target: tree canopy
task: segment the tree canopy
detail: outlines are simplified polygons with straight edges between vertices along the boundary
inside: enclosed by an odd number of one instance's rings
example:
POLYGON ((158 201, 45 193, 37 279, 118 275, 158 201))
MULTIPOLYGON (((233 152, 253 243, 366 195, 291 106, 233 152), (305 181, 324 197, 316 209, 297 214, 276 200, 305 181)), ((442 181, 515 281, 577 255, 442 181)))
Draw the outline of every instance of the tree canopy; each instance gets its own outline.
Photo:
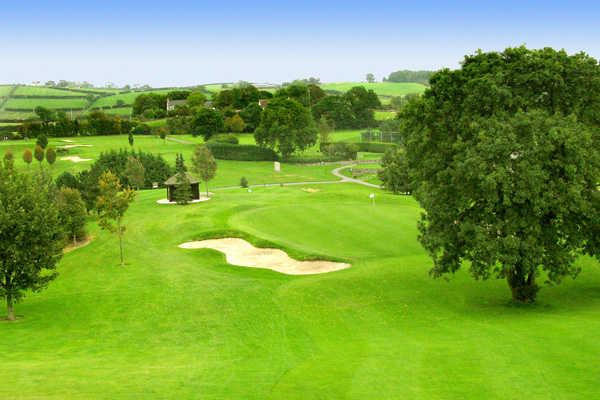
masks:
POLYGON ((295 151, 299 150, 301 151, 315 144, 317 139, 317 129, 310 113, 307 108, 295 100, 284 98, 276 98, 271 101, 263 112, 260 125, 256 130, 254 135, 256 141, 259 146, 271 148, 280 153, 284 158, 290 155, 295 151))
POLYGON ((421 242, 433 258, 432 276, 438 276, 458 270, 463 260, 469 261, 471 274, 478 279, 495 277, 507 279, 514 299, 520 301, 534 301, 538 288, 536 280, 542 269, 549 282, 558 283, 565 275, 576 276, 579 271, 573 264, 575 257, 585 251, 596 253, 600 203, 597 186, 600 181, 600 68, 596 60, 582 53, 573 55, 551 49, 533 50, 520 47, 489 53, 480 52, 466 57, 460 70, 442 70, 431 77, 431 86, 422 97, 410 102, 401 112, 411 184, 415 196, 425 211, 419 225, 421 242))

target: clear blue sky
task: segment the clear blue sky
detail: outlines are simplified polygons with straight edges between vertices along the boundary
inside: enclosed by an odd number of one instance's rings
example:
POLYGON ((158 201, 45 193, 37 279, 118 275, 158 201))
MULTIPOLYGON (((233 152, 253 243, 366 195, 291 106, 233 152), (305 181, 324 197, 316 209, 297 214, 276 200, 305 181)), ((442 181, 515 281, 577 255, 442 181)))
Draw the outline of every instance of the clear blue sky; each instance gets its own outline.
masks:
POLYGON ((569 52, 585 51, 596 58, 600 58, 600 3, 591 1, 518 0, 398 1, 306 1, 293 3, 284 1, 203 1, 105 0, 101 1, 40 0, 36 1, 6 1, 0 8, 0 82, 30 82, 36 80, 87 80, 96 84, 113 83, 137 83, 164 86, 245 80, 257 82, 278 82, 311 76, 320 77, 322 81, 360 81, 368 71, 374 73, 378 79, 396 69, 436 69, 442 67, 457 67, 464 55, 477 49, 500 50, 508 46, 517 46, 565 48, 569 52))

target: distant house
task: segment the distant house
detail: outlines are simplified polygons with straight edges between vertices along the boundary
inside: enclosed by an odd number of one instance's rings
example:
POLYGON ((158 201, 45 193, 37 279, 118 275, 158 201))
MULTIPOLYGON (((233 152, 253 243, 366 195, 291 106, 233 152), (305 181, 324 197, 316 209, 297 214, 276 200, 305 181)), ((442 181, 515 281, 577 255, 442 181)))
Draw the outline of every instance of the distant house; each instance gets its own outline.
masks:
POLYGON ((166 108, 167 111, 173 111, 178 106, 185 105, 187 101, 188 100, 183 99, 179 100, 175 100, 167 99, 166 108))

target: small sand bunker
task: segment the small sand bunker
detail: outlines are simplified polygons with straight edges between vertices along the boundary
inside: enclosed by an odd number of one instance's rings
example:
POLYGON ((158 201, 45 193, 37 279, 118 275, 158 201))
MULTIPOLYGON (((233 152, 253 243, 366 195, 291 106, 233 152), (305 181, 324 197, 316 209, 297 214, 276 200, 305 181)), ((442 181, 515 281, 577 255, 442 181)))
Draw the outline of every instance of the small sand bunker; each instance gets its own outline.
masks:
POLYGON ((319 189, 311 188, 302 188, 301 190, 308 193, 315 193, 320 191, 319 189))
POLYGON ((63 139, 60 141, 68 143, 72 143, 75 141, 67 139, 63 139))
POLYGON ((78 156, 68 156, 64 157, 61 157, 60 160, 65 161, 71 161, 77 163, 81 162, 92 161, 92 159, 82 158, 81 158, 78 156))
POLYGON ((92 145, 84 144, 70 144, 72 145, 67 145, 59 146, 64 149, 68 149, 82 147, 93 147, 92 145))
POLYGON ((300 261, 292 259, 283 251, 278 249, 258 248, 243 239, 235 238, 224 238, 183 243, 178 247, 186 249, 198 249, 207 248, 216 250, 225 254, 227 263, 234 265, 246 267, 270 269, 284 274, 293 275, 302 275, 317 274, 331 272, 349 268, 351 264, 325 261, 300 261))
MULTIPOLYGON (((200 196, 200 198, 189 201, 188 204, 193 204, 202 202, 207 201, 211 199, 211 197, 204 196, 200 196)), ((165 205, 174 205, 178 203, 174 201, 170 201, 167 199, 161 199, 156 201, 156 203, 165 205)))

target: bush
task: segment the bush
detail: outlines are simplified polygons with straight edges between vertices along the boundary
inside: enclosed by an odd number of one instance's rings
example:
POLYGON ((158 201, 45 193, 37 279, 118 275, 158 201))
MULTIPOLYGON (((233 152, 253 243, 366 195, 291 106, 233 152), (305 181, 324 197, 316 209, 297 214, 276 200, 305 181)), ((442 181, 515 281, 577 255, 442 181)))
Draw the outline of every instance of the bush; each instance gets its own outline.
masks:
POLYGON ((239 144, 239 140, 236 136, 229 134, 219 134, 214 136, 209 139, 209 142, 219 143, 238 144, 239 144))
POLYGON ((247 161, 274 161, 278 160, 278 156, 273 150, 253 145, 239 145, 224 143, 208 142, 206 145, 216 159, 247 161))
POLYGON ((334 142, 322 147, 321 151, 326 155, 333 158, 341 158, 347 160, 354 160, 357 158, 358 146, 354 144, 350 143, 338 142, 334 142))
POLYGON ((361 142, 356 144, 358 148, 358 151, 363 152, 381 153, 385 153, 387 150, 394 149, 398 147, 396 144, 390 143, 368 142, 361 142))
POLYGON ((244 177, 242 177, 240 181, 240 186, 243 188, 248 188, 248 180, 244 177))

